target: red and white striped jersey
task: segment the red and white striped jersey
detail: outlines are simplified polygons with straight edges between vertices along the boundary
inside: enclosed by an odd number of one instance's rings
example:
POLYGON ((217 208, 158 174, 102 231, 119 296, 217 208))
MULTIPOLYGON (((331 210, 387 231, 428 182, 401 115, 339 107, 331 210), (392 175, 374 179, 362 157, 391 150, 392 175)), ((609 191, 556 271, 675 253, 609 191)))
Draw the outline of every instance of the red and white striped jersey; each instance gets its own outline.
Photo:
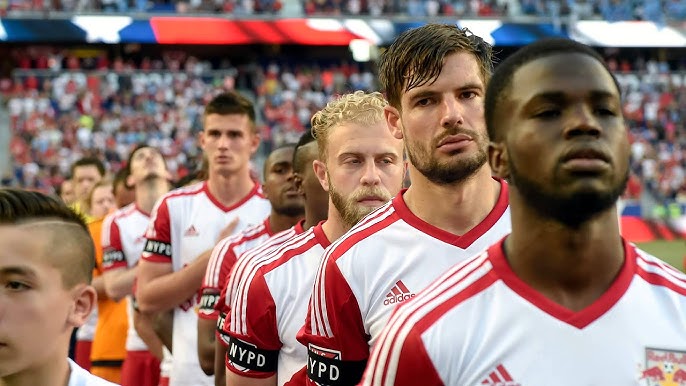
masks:
POLYGON ((455 266, 411 301, 397 309, 374 348, 364 378, 363 385, 415 385, 418 378, 422 385, 524 385, 528 386, 627 385, 683 385, 686 381, 686 276, 625 241, 625 262, 610 288, 591 305, 577 312, 562 307, 537 292, 516 276, 505 258, 501 241, 484 253, 455 266))
POLYGON ((216 320, 218 316, 218 310, 217 306, 221 291, 226 285, 226 280, 239 255, 246 251, 259 245, 273 235, 270 226, 269 216, 264 222, 249 227, 237 234, 229 236, 221 240, 214 248, 210 257, 201 289, 201 296, 200 307, 198 316, 203 319, 216 320))
MULTIPOLYGON (((226 299, 226 293, 232 286, 239 261, 256 259, 260 259, 264 256, 268 255, 277 250, 287 241, 295 236, 303 233, 304 220, 300 220, 297 224, 290 228, 276 234, 265 241, 260 245, 245 252, 238 256, 237 261, 228 276, 226 283, 221 292, 220 297, 217 303, 218 318, 217 323, 217 332, 218 338, 224 345, 228 347, 229 337, 224 331, 224 324, 227 316, 230 312, 231 301, 226 299)), ((239 276, 243 268, 238 268, 239 276)))
POLYGON ((404 201, 402 192, 389 203, 367 216, 328 248, 314 284, 305 326, 299 336, 299 341, 308 348, 308 377, 319 384, 356 384, 361 377, 369 352, 396 305, 412 297, 455 264, 481 252, 510 232, 510 222, 507 183, 500 181, 500 194, 495 206, 482 222, 463 235, 457 236, 426 223, 411 212, 404 201))
POLYGON ((230 290, 231 310, 230 322, 224 324, 224 330, 230 337, 227 352, 227 368, 243 376, 261 378, 277 374, 277 382, 280 386, 288 382, 295 373, 305 367, 307 358, 307 350, 295 338, 304 322, 313 282, 325 248, 329 245, 329 241, 323 231, 321 223, 285 242, 282 247, 270 254, 256 259, 241 259, 236 268, 242 272, 233 282, 230 290))
MULTIPOLYGON (((103 267, 104 271, 122 268, 132 268, 136 266, 141 255, 146 240, 145 234, 150 219, 149 214, 145 213, 133 203, 112 213, 105 218, 102 229, 103 267)), ((133 300, 131 296, 127 296, 127 308, 128 326, 126 342, 126 350, 131 351, 143 351, 148 349, 146 345, 136 332, 133 321, 133 300)))
MULTIPOLYGON (((239 232, 251 225, 260 223, 270 214, 271 208, 269 201, 262 195, 260 186, 256 184, 253 190, 239 202, 231 207, 224 206, 210 193, 205 181, 197 184, 169 192, 158 201, 152 213, 150 225, 146 234, 147 239, 142 258, 151 262, 171 264, 174 271, 178 271, 193 261, 202 253, 214 246, 221 231, 236 217, 240 220, 233 233, 239 232)), ((170 379, 170 386, 192 386, 214 385, 213 377, 206 376, 200 367, 197 352, 197 317, 199 298, 199 293, 174 309, 173 346, 173 363, 170 379)))

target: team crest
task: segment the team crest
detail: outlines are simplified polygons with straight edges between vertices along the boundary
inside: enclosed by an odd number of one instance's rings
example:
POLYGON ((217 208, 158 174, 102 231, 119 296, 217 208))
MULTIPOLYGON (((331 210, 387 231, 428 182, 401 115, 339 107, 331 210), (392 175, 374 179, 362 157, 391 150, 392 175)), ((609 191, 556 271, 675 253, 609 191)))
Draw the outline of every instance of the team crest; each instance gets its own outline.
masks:
POLYGON ((650 348, 645 348, 645 364, 639 367, 639 379, 641 385, 652 386, 686 386, 686 351, 680 351, 664 349, 650 348))

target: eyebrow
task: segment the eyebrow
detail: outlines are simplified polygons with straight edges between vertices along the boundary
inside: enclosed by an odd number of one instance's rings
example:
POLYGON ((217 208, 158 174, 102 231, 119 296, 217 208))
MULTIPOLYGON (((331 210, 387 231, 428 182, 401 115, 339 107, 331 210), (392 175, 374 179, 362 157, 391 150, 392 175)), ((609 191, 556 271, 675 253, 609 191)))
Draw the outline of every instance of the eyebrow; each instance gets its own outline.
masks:
POLYGON ((38 276, 35 270, 29 267, 25 266, 9 266, 0 268, 0 275, 19 275, 34 278, 38 276))
MULTIPOLYGON (((362 156, 363 157, 366 155, 360 152, 356 152, 348 151, 350 152, 345 152, 338 155, 338 159, 344 158, 349 156, 358 157, 362 156)), ((375 158, 384 157, 390 157, 396 159, 398 158, 398 154, 391 152, 384 152, 380 153, 377 153, 373 154, 374 159, 375 158)))
POLYGON ((270 170, 277 167, 289 167, 291 166, 291 162, 289 161, 281 161, 279 162, 274 163, 270 166, 270 170))
MULTIPOLYGON (((565 102, 568 98, 567 94, 563 92, 556 91, 554 92, 544 92, 534 95, 530 100, 531 102, 542 101, 548 101, 557 103, 561 103, 565 102)), ((606 99, 617 98, 617 95, 611 92, 604 90, 593 90, 588 93, 588 97, 592 100, 599 100, 606 99)))
MULTIPOLYGON (((416 94, 412 95, 412 90, 409 91, 411 100, 414 100, 439 94, 440 93, 436 91, 430 90, 425 90, 417 92, 416 94)), ((462 91, 479 89, 477 90, 482 90, 485 88, 482 84, 471 82, 472 83, 467 83, 455 89, 462 91)))

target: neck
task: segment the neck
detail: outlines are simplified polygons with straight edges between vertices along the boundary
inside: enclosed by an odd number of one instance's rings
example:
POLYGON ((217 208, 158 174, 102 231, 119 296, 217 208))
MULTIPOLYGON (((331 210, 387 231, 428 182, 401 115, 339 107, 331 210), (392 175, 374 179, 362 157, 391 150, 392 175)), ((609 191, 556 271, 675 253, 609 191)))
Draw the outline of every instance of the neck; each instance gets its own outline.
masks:
POLYGON ((341 236, 351 228, 344 223, 341 215, 335 207, 333 203, 330 199, 329 202, 328 217, 322 226, 322 230, 327 237, 330 242, 337 240, 341 236))
POLYGON ((136 204, 139 209, 147 213, 151 213, 155 203, 160 197, 169 191, 170 185, 166 179, 162 178, 156 178, 136 184, 135 190, 136 204))
POLYGON ((410 211, 425 222, 451 233, 458 235, 463 235, 484 220, 493 209, 498 199, 500 192, 500 183, 492 178, 490 168, 485 164, 481 169, 469 179, 448 185, 438 185, 430 181, 415 169, 411 167, 411 176, 412 184, 405 193, 403 198, 410 211))
POLYGON ((207 181, 208 188, 213 197, 215 197, 223 206, 231 206, 233 205, 245 197, 254 187, 255 183, 250 176, 247 169, 245 173, 237 173, 228 175, 224 175, 216 173, 210 175, 210 177, 207 181))
POLYGON ((269 219, 269 225, 272 233, 275 234, 282 231, 290 228, 303 218, 300 216, 288 216, 279 214, 272 210, 269 219))
POLYGON ((511 201, 512 234, 507 239, 505 245, 508 260, 515 274, 533 288, 556 303, 574 311, 584 309, 600 297, 611 285, 624 263, 624 250, 619 228, 617 213, 614 206, 583 224, 577 228, 571 228, 554 220, 541 218, 540 214, 526 207, 516 193, 511 191, 510 197, 511 201))
POLYGON ((49 360, 43 365, 36 368, 31 368, 21 372, 10 375, 6 377, 0 378, 0 386, 33 386, 37 385, 46 386, 67 386, 70 374, 70 369, 66 357, 63 357, 58 360, 49 360))
POLYGON ((313 205, 309 206, 306 200, 305 211, 305 220, 303 225, 303 229, 307 230, 308 229, 322 221, 327 220, 328 216, 328 212, 326 210, 322 210, 321 206, 317 206, 313 205))

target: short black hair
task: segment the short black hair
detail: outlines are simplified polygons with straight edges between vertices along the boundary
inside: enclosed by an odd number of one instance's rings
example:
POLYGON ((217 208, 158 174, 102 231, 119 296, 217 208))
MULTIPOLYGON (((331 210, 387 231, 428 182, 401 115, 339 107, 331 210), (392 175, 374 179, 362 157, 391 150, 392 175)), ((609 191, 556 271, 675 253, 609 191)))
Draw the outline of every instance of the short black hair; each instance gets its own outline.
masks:
POLYGON ((291 143, 288 143, 281 145, 273 149, 265 159, 263 166, 263 177, 265 180, 268 173, 267 167, 269 166, 269 160, 272 155, 277 151, 284 149, 291 148, 291 149, 295 147, 295 144, 291 143))
POLYGON ((311 129, 306 129, 299 139, 295 146, 293 156, 293 160, 292 167, 294 172, 298 173, 302 173, 305 166, 304 164, 306 160, 303 159, 302 153, 300 150, 302 147, 312 142, 316 142, 316 139, 313 135, 311 129))
POLYGON ((74 172, 77 167, 90 166, 95 166, 97 169, 101 177, 104 176, 106 172, 105 167, 102 161, 96 157, 83 157, 72 164, 71 167, 70 172, 73 177, 74 172))
POLYGON ((203 116, 203 122, 206 117, 211 114, 226 115, 236 114, 241 115, 246 115, 249 119, 253 132, 257 132, 256 125, 256 118, 255 107, 251 101, 240 93, 233 91, 227 91, 217 95, 205 106, 203 116))
POLYGON ((495 119, 498 106, 505 98, 505 94, 511 87, 514 73, 525 64, 540 58, 557 54, 569 54, 576 53, 586 55, 597 60, 607 71, 613 79, 618 91, 621 90, 615 77, 600 54, 587 45, 569 39, 559 38, 548 38, 539 40, 520 49, 500 63, 496 68, 487 88, 485 98, 485 118, 487 130, 491 141, 498 141, 502 139, 502 134, 497 130, 495 119))
MULTIPOLYGON (((10 188, 1 188, 0 193, 0 225, 16 225, 45 220, 57 220, 64 223, 76 226, 79 231, 75 232, 73 227, 57 226, 53 227, 55 241, 60 240, 53 245, 58 252, 62 248, 73 246, 68 252, 63 252, 62 255, 66 255, 65 261, 56 262, 57 267, 62 273, 64 284, 68 289, 81 282, 90 283, 95 265, 95 255, 94 246, 87 226, 83 217, 68 207, 61 201, 39 192, 10 188), (74 257, 80 260, 74 261, 74 257)), ((54 252, 54 256, 60 255, 54 252)))

